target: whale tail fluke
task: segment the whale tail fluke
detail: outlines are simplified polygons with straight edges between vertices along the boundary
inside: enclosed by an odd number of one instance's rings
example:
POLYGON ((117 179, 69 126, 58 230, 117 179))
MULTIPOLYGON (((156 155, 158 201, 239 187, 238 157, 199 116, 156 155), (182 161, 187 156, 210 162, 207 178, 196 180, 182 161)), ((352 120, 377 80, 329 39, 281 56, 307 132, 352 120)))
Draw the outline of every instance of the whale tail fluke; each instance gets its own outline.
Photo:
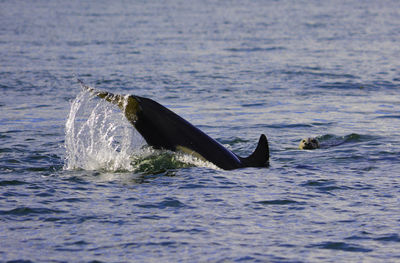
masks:
POLYGON ((124 96, 116 94, 108 93, 110 92, 100 91, 95 89, 85 84, 82 80, 78 79, 77 80, 79 84, 80 84, 83 89, 92 94, 107 101, 116 105, 121 109, 123 109, 124 105, 124 96))
POLYGON ((249 157, 245 158, 240 158, 243 164, 248 167, 265 167, 269 166, 269 147, 267 138, 263 133, 260 137, 257 147, 255 150, 249 157))

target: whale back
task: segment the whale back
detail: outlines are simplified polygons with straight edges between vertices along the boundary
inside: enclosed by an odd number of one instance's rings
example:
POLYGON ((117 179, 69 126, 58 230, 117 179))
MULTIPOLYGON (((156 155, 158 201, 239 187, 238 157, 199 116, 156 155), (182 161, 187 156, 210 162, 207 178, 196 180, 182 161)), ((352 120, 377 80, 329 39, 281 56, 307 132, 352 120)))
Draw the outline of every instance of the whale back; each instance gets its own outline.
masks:
POLYGON ((138 102, 140 110, 136 114, 136 118, 131 122, 146 141, 150 145, 158 149, 166 149, 174 151, 182 151, 211 162, 223 169, 229 170, 243 167, 240 158, 196 127, 178 115, 153 100, 137 96, 131 96, 138 102))
POLYGON ((172 111, 151 99, 132 95, 128 96, 124 96, 102 91, 98 91, 84 84, 82 81, 78 80, 82 87, 93 94, 111 103, 116 105, 122 110, 129 121, 143 137, 148 144, 157 149, 164 149, 174 151, 182 151, 201 159, 206 160, 225 170, 229 170, 247 167, 265 167, 269 166, 269 153, 268 140, 264 134, 261 135, 257 146, 254 152, 249 156, 245 158, 238 156, 223 146, 215 140, 172 111))
POLYGON ((257 146, 254 152, 249 156, 245 158, 238 156, 229 150, 184 119, 170 110, 158 103, 150 99, 136 96, 130 96, 138 102, 140 110, 137 113, 137 117, 132 123, 143 136, 148 144, 156 148, 162 148, 175 151, 180 150, 205 160, 207 160, 215 164, 219 167, 228 170, 246 167, 265 167, 269 166, 269 149, 267 137, 263 134, 261 135, 257 146))

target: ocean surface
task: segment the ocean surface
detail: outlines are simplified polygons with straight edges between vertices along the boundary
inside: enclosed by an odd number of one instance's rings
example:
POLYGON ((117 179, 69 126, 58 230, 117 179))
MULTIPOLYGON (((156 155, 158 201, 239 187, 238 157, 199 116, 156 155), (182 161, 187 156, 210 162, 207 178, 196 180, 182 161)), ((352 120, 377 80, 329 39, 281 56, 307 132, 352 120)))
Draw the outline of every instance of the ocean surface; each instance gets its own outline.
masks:
POLYGON ((0 0, 0 262, 400 262, 400 2, 396 0, 370 1, 260 1, 74 1, 22 1, 0 0), (185 155, 150 149, 117 108, 82 91, 78 78, 95 88, 122 94, 133 94, 153 99, 177 113, 240 156, 252 154, 261 133, 266 133, 271 146, 270 168, 249 168, 227 171, 185 155), (313 136, 320 140, 322 148, 314 150, 298 150, 300 139, 313 136))

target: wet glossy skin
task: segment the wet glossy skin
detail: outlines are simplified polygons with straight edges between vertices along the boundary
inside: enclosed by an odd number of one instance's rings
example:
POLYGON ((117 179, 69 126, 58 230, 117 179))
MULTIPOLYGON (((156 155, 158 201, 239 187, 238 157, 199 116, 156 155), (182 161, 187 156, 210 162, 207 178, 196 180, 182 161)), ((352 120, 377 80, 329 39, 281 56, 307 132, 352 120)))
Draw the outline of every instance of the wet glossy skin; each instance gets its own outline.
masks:
POLYGON ((156 102, 150 99, 133 95, 125 96, 96 90, 79 81, 83 88, 101 98, 116 105, 122 110, 129 121, 143 137, 149 145, 157 149, 165 149, 173 151, 182 151, 204 160, 211 162, 220 168, 230 170, 247 167, 269 167, 269 153, 268 140, 264 134, 261 135, 256 149, 249 157, 245 158, 238 156, 178 115, 156 102))
POLYGON ((299 148, 303 150, 311 150, 316 149, 320 147, 320 143, 319 143, 318 139, 309 137, 311 138, 302 139, 299 145, 299 148))

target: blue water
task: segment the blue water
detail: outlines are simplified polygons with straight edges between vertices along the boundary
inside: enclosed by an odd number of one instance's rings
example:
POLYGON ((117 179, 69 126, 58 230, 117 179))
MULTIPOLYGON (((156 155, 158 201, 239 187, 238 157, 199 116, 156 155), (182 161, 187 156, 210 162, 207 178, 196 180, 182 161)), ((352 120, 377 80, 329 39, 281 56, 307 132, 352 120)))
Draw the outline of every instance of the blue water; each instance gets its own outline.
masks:
POLYGON ((107 1, 14 1, 2 0, 0 7, 0 261, 9 262, 400 262, 400 4, 397 0, 374 1, 107 1), (226 171, 169 153, 142 152, 143 141, 117 109, 83 93, 77 82, 77 77, 96 88, 124 94, 134 94, 151 98, 170 108, 239 155, 246 156, 252 152, 260 134, 265 133, 270 141, 271 165, 268 169, 250 168, 226 171), (300 139, 311 136, 319 137, 322 148, 311 151, 298 150, 300 139))

